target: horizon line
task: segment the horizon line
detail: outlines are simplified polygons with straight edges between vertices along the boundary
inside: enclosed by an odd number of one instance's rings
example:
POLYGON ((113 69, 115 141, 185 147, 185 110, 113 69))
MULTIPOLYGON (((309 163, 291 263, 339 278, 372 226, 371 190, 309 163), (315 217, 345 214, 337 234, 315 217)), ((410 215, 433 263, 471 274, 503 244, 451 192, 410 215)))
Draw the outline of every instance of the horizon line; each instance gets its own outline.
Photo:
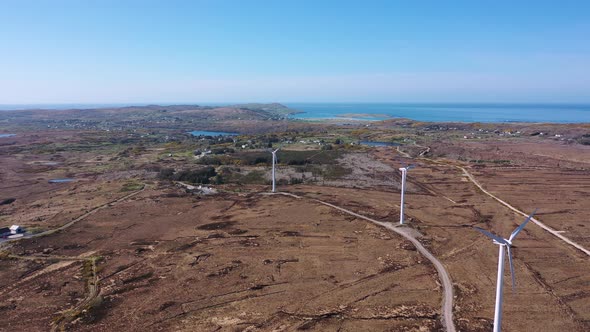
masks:
POLYGON ((24 103, 0 103, 0 107, 13 106, 77 106, 132 106, 164 106, 187 105, 206 106, 210 105, 214 106, 225 105, 229 106, 240 104, 271 104, 275 103, 282 104, 382 104, 433 105, 553 105, 590 106, 590 101, 577 102, 569 101, 178 101, 172 102, 168 101, 152 102, 142 102, 138 101, 136 102, 46 102, 24 103))

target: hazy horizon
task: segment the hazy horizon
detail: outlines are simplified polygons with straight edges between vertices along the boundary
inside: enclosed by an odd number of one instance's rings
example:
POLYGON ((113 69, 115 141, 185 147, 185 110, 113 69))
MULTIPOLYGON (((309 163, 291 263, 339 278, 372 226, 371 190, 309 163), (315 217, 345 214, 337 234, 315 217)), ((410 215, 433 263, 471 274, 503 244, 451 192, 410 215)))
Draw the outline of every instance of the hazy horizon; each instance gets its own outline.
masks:
POLYGON ((226 102, 216 101, 205 102, 201 101, 182 101, 180 102, 129 102, 111 103, 107 102, 103 103, 99 102, 69 103, 20 103, 6 104, 0 103, 0 110, 11 110, 7 107, 20 107, 14 110, 25 110, 29 108, 40 107, 59 109, 63 107, 109 107, 156 106, 194 105, 203 106, 228 106, 242 104, 265 104, 278 103, 287 106, 290 104, 316 104, 335 105, 339 104, 362 105, 421 105, 444 106, 528 106, 574 106, 589 107, 590 102, 531 102, 527 101, 521 102, 491 102, 487 101, 475 102, 455 102, 451 101, 447 102, 428 102, 410 101, 406 102, 392 101, 365 102, 361 101, 224 101, 226 102))
POLYGON ((565 4, 533 1, 481 3, 460 1, 453 4, 424 2, 376 1, 357 3, 300 1, 295 3, 259 1, 123 1, 81 2, 63 1, 6 1, 0 14, 0 43, 5 51, 0 56, 0 104, 151 104, 159 101, 207 100, 211 103, 223 103, 229 99, 257 102, 280 101, 298 102, 417 103, 590 103, 590 43, 586 42, 590 29, 590 2, 570 1, 565 4))

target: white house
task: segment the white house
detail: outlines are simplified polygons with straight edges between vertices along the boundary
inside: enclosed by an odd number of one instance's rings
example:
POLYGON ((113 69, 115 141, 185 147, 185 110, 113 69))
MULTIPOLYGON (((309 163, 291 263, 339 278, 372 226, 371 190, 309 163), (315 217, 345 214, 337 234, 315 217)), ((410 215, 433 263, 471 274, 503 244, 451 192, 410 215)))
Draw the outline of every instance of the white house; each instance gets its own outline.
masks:
POLYGON ((10 230, 11 234, 15 234, 22 233, 23 231, 21 227, 22 226, 16 225, 12 225, 10 228, 10 230))

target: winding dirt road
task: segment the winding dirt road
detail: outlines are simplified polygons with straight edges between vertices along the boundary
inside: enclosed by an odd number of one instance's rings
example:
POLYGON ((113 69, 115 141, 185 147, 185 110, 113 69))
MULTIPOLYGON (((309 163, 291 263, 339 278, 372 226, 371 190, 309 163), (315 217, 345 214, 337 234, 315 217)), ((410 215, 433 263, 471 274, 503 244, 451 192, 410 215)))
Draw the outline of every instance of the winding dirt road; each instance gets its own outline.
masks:
MULTIPOLYGON (((52 321, 51 327, 51 331, 62 331, 68 323, 77 317, 82 311, 92 304, 94 300, 98 297, 100 291, 99 284, 100 280, 98 276, 96 264, 98 257, 91 257, 87 258, 55 256, 40 257, 36 257, 9 255, 10 258, 17 259, 39 260, 40 259, 55 259, 63 261, 86 261, 91 263, 91 276, 87 281, 87 288, 88 292, 85 298, 79 303, 73 307, 63 312, 56 320, 52 321)), ((49 235, 68 228, 98 211, 107 207, 115 205, 128 199, 144 191, 146 188, 145 186, 141 189, 133 192, 116 199, 95 207, 71 221, 59 227, 42 232, 14 239, 10 239, 3 242, 17 241, 26 238, 31 238, 49 235)), ((0 241, 0 248, 4 243, 0 241)))
POLYGON ((78 222, 84 219, 100 210, 110 206, 112 206, 128 199, 144 191, 145 189, 145 185, 144 188, 133 192, 122 197, 116 199, 95 207, 71 221, 67 223, 56 228, 33 234, 27 234, 21 237, 12 239, 0 239, 0 249, 3 244, 27 238, 34 238, 49 235, 59 231, 64 230, 72 226, 78 222))
MULTIPOLYGON (((363 219, 397 233, 413 243, 414 245, 421 254, 433 264, 437 271, 443 289, 441 322, 447 332, 455 332, 456 330, 453 319, 453 288, 452 281, 449 274, 444 267, 442 263, 419 242, 408 228, 404 227, 395 226, 389 223, 382 222, 356 213, 347 209, 337 206, 333 204, 316 199, 311 200, 338 210, 358 218, 363 219)), ((302 199, 303 197, 289 193, 283 192, 276 192, 279 194, 299 199, 302 199)))

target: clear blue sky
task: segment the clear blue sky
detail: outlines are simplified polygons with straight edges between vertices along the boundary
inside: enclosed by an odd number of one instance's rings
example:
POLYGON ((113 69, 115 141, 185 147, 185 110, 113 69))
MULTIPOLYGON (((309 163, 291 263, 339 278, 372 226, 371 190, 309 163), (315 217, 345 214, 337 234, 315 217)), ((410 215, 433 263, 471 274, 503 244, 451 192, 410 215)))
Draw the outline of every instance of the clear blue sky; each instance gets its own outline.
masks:
POLYGON ((429 102, 590 102, 590 1, 343 1, 251 1, 247 0, 175 1, 52 1, 0 0, 0 104, 31 103, 91 103, 268 101, 291 102, 319 101, 366 102, 400 101, 429 102))

